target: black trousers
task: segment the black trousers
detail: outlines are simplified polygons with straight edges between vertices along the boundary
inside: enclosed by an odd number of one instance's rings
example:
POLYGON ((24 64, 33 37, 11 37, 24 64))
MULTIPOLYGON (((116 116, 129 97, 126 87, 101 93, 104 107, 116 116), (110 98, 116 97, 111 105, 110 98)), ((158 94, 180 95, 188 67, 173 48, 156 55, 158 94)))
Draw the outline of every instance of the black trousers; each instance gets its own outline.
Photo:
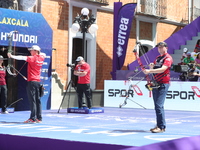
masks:
POLYGON ((6 111, 7 99, 7 86, 5 85, 0 85, 0 94, 1 100, 2 112, 5 112, 6 111))
POLYGON ((81 108, 82 108, 83 100, 83 95, 84 93, 87 101, 87 107, 90 108, 92 107, 91 99, 91 95, 90 84, 77 84, 77 88, 78 100, 78 107, 81 108))
POLYGON ((40 97, 40 92, 39 90, 40 86, 40 82, 33 81, 29 81, 27 84, 27 93, 30 105, 31 114, 30 115, 30 119, 35 120, 37 119, 42 120, 41 110, 42 112, 40 97))

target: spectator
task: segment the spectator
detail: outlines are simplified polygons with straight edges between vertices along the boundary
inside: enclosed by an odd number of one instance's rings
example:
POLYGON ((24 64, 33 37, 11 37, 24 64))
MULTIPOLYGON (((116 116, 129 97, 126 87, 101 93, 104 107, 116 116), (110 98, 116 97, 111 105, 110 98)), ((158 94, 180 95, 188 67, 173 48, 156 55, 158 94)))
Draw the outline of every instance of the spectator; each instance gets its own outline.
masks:
POLYGON ((194 51, 198 52, 196 53, 200 52, 200 39, 199 39, 196 44, 195 47, 194 51))
POLYGON ((191 57, 191 53, 189 52, 187 52, 187 57, 183 59, 183 64, 185 65, 190 63, 194 63, 195 62, 193 57, 191 57))
POLYGON ((197 48, 196 50, 195 48, 194 52, 191 52, 191 57, 195 60, 197 56, 198 52, 197 48))
POLYGON ((187 55, 188 50, 189 49, 185 48, 183 50, 182 59, 181 57, 181 62, 183 62, 183 59, 188 56, 187 55))

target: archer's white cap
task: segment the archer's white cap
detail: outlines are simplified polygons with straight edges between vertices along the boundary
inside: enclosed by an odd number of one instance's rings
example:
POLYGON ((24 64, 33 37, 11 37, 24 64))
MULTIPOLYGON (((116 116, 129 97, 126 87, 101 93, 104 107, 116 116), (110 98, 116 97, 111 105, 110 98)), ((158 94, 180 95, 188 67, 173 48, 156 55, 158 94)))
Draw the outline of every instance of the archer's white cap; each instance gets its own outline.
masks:
POLYGON ((34 45, 30 48, 28 48, 29 52, 31 50, 36 50, 40 52, 41 49, 38 45, 34 45))
POLYGON ((76 61, 78 61, 78 62, 83 60, 85 59, 81 56, 77 57, 76 61))

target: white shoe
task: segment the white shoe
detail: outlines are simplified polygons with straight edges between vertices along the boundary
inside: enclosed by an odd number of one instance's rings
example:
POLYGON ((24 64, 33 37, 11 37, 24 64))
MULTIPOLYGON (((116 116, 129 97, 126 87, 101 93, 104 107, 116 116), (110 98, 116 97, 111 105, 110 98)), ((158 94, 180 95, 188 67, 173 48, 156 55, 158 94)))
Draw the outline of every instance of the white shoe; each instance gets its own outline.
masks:
POLYGON ((8 114, 10 112, 7 111, 5 111, 0 113, 4 114, 8 114))

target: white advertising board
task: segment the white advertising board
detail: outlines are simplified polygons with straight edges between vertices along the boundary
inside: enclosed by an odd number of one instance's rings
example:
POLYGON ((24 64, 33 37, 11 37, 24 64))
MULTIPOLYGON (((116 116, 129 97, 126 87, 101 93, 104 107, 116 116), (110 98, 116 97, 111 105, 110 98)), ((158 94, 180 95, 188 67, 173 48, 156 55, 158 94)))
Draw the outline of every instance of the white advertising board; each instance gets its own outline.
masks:
MULTIPOLYGON (((135 81, 109 80, 105 80, 104 83, 104 106, 107 107, 119 107, 124 101, 127 97, 127 104, 121 107, 134 108, 140 108, 144 107, 148 109, 154 109, 152 94, 152 92, 148 91, 144 85, 148 82, 144 81, 140 81, 142 82, 135 81)), ((170 82, 170 86, 166 97, 165 104, 164 106, 166 110, 177 110, 196 111, 200 111, 200 83, 196 82, 178 82, 172 81, 174 82, 170 82)))

